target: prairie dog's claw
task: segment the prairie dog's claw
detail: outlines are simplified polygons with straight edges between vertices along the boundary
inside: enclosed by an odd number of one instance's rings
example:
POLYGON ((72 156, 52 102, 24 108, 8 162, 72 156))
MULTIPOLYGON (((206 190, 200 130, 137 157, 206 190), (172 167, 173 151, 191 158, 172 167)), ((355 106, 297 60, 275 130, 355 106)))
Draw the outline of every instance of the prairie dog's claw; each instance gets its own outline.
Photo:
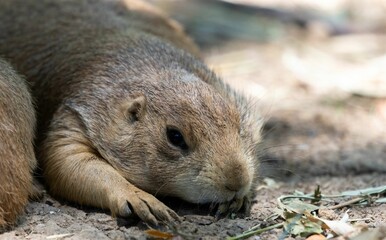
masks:
POLYGON ((120 202, 124 202, 120 206, 118 211, 118 215, 125 217, 130 217, 134 213, 143 221, 152 225, 157 226, 161 222, 165 222, 167 223, 180 220, 180 217, 172 210, 152 195, 147 193, 143 191, 134 191, 121 196, 120 195, 121 199, 117 200, 120 202))
POLYGON ((232 201, 222 203, 219 205, 215 215, 216 218, 219 218, 220 216, 227 215, 234 213, 238 213, 245 214, 249 213, 251 206, 251 200, 249 196, 246 196, 242 198, 238 198, 231 200, 232 201))

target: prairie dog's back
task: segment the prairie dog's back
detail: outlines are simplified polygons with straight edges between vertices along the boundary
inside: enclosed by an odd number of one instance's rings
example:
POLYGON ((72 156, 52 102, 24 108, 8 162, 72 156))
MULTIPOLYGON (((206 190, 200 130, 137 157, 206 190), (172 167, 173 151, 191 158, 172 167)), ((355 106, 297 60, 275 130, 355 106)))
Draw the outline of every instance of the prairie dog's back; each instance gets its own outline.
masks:
MULTIPOLYGON (((180 26, 149 5, 138 0, 68 0, 64 2, 55 0, 5 0, 0 2, 0 55, 6 57, 17 71, 26 76, 29 82, 38 107, 40 120, 50 118, 56 107, 68 92, 74 92, 69 86, 80 87, 73 83, 74 75, 85 74, 94 63, 101 60, 101 55, 105 56, 123 46, 127 47, 128 41, 132 44, 138 44, 140 38, 159 37, 197 56, 198 51, 192 41, 184 35, 180 26)), ((39 125, 47 125, 44 123, 39 121, 39 125)), ((161 55, 163 53, 151 53, 161 55)))
MULTIPOLYGON (((13 41, 27 41, 28 45, 32 45, 41 51, 53 47, 59 52, 64 49, 68 51, 74 51, 78 50, 90 43, 99 41, 91 38, 96 37, 102 40, 105 39, 113 40, 118 38, 123 34, 137 32, 147 33, 169 41, 173 44, 194 54, 198 54, 198 50, 190 39, 184 35, 183 31, 179 25, 149 5, 140 1, 132 0, 69 0, 64 4, 60 1, 50 0, 6 0, 0 2, 0 19, 2 23, 0 25, 0 43, 5 43, 12 44, 13 41)), ((3 49, 5 52, 16 53, 18 49, 3 49)))
POLYGON ((10 65, 0 58, 0 231, 5 227, 14 223, 18 215, 22 213, 32 189, 32 172, 36 162, 33 150, 33 134, 35 122, 35 116, 32 101, 26 85, 23 79, 14 72, 10 65))

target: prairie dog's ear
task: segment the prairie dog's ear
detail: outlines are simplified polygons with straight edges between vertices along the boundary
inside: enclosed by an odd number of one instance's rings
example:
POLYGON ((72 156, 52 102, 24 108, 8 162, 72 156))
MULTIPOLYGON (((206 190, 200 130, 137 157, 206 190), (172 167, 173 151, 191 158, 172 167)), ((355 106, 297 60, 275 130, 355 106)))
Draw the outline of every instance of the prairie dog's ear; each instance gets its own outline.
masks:
POLYGON ((133 98, 126 100, 122 106, 122 110, 126 118, 129 122, 135 122, 139 120, 144 116, 146 109, 147 100, 145 95, 141 94, 137 95, 133 98))

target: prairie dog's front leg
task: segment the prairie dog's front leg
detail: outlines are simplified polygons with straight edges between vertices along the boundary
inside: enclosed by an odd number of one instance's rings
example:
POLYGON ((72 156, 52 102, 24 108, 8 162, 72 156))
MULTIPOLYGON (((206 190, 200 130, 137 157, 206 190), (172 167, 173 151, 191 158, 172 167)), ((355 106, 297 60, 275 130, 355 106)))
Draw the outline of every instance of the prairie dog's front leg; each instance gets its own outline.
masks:
POLYGON ((143 220, 152 224, 158 224, 158 221, 170 221, 178 218, 177 214, 154 197, 130 183, 115 169, 103 159, 99 157, 91 147, 89 142, 80 128, 76 118, 68 111, 63 111, 62 115, 54 117, 46 138, 43 142, 43 149, 41 154, 45 178, 51 194, 78 203, 102 208, 110 210, 112 214, 127 217, 131 214, 130 206, 137 215, 143 220))

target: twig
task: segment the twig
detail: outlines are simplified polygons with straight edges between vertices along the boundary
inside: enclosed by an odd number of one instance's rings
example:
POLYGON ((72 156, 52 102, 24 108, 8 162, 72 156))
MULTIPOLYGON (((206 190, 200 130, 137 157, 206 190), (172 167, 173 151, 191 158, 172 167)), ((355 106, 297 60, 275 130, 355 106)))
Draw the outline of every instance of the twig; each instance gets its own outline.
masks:
POLYGON ((57 239, 62 238, 69 237, 75 234, 71 233, 68 233, 66 234, 59 234, 47 236, 46 239, 57 239))
POLYGON ((365 199, 362 197, 359 197, 352 199, 348 201, 344 202, 334 206, 328 207, 324 207, 320 209, 325 209, 332 210, 337 209, 347 206, 358 202, 365 199))
POLYGON ((251 236, 260 234, 267 231, 277 228, 281 227, 285 224, 283 223, 278 223, 264 228, 253 231, 248 231, 244 233, 237 236, 227 238, 227 240, 239 240, 244 239, 251 236))

